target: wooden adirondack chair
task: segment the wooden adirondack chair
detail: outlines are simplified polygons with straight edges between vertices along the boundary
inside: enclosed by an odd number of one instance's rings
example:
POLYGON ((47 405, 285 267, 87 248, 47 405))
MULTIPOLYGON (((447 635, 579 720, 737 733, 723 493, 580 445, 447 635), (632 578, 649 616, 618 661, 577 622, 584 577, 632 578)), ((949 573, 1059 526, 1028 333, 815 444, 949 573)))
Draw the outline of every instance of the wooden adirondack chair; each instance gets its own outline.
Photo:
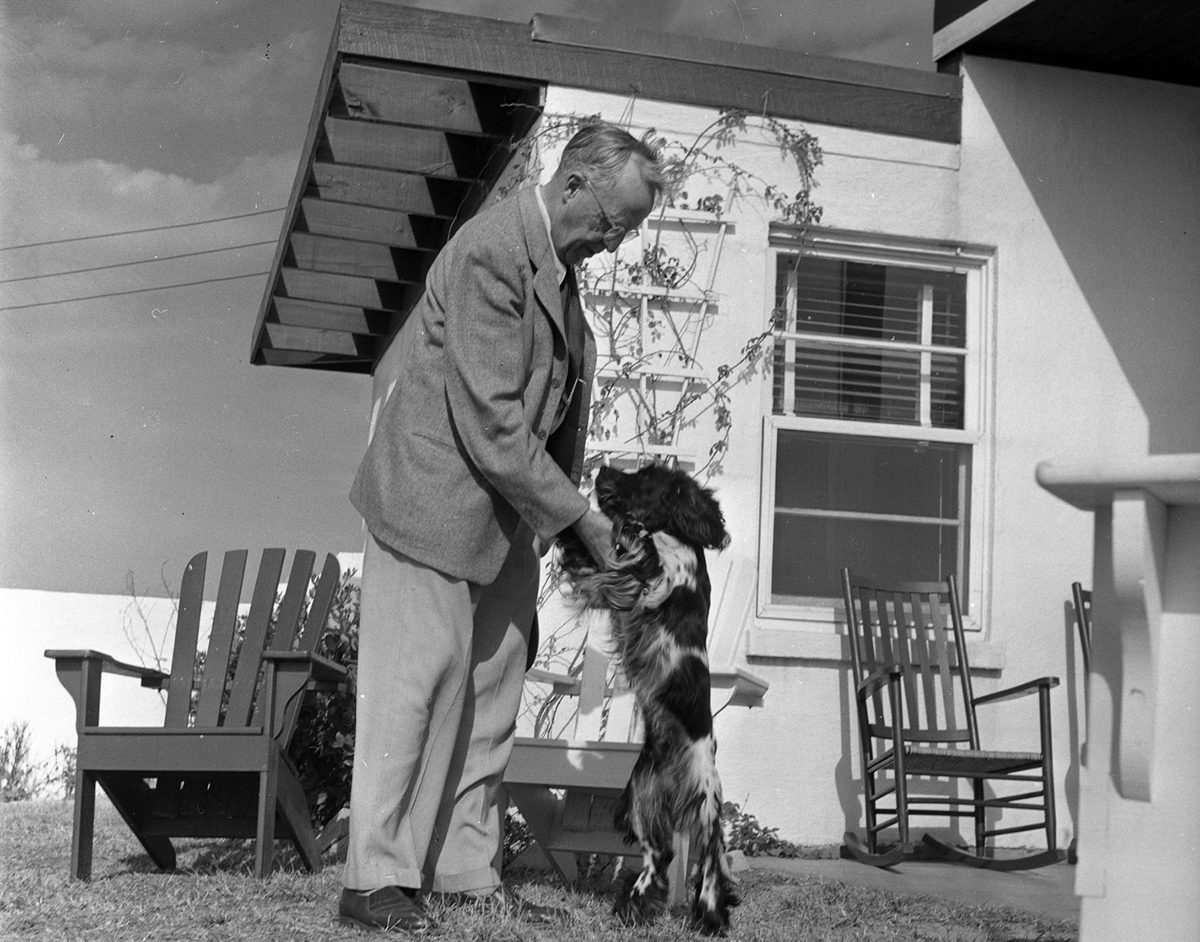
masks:
POLYGON ((887 867, 921 852, 993 869, 1024 869, 1057 862, 1065 856, 1057 849, 1049 691, 1059 680, 1048 676, 987 695, 974 696, 957 590, 953 575, 944 582, 910 582, 884 585, 842 569, 842 582, 852 653, 864 786, 867 830, 865 842, 852 832, 845 833, 844 852, 865 863, 887 867), (1002 752, 981 749, 975 708, 1031 694, 1038 695, 1040 749, 1027 752, 1002 752), (959 849, 926 834, 920 847, 911 841, 911 816, 973 817, 975 828, 975 854, 959 849), (989 843, 996 835, 1044 829, 1048 849, 1019 857, 996 857, 989 843), (988 827, 987 814, 1007 811, 1039 811, 1041 821, 1008 827, 988 827), (970 780, 972 797, 960 798, 953 794, 915 794, 936 779, 970 780), (887 848, 880 841, 881 831, 893 827, 898 831, 898 841, 887 848), (998 783, 1004 794, 985 795, 988 782, 998 783), (878 803, 890 795, 893 803, 885 808, 878 803))
POLYGON ((207 556, 201 552, 190 561, 182 579, 171 674, 127 664, 92 650, 47 650, 59 678, 76 703, 78 740, 71 875, 86 880, 91 874, 96 783, 100 785, 159 868, 173 870, 176 860, 170 837, 228 837, 256 839, 255 875, 266 878, 272 869, 275 838, 291 839, 309 870, 321 869, 320 852, 311 826, 306 797, 286 752, 306 689, 334 690, 345 677, 345 668, 314 654, 340 579, 336 556, 326 556, 307 615, 304 610, 316 554, 298 550, 276 618, 272 618, 286 551, 279 549, 264 550, 233 675, 229 677, 247 552, 242 550, 225 553, 208 647, 200 670, 197 649, 207 556), (164 727, 103 727, 98 724, 102 674, 133 676, 145 687, 168 691, 164 727))
MULTIPOLYGON (((579 674, 563 674, 534 668, 527 673, 527 680, 549 686, 554 693, 578 698, 577 715, 571 735, 558 738, 517 737, 505 777, 508 793, 555 870, 565 881, 577 880, 576 854, 637 855, 640 861, 640 848, 631 847, 613 827, 614 810, 640 752, 643 733, 633 693, 610 662, 610 620, 605 612, 586 613, 587 637, 579 674)), ((712 631, 720 640, 710 645, 711 673, 714 714, 728 705, 760 706, 768 684, 744 669, 731 666, 731 653, 737 650, 753 590, 753 569, 736 563, 714 597, 713 625, 728 627, 729 631, 712 631)), ((670 873, 671 903, 682 901, 686 888, 690 835, 678 834, 670 873)))

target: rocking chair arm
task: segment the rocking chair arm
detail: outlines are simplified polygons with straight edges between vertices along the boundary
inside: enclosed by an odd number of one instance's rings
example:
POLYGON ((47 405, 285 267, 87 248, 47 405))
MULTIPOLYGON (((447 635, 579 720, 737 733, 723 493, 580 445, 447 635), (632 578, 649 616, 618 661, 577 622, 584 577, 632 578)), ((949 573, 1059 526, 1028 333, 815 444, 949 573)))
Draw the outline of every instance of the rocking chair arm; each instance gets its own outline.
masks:
POLYGON ((900 678, 903 673, 903 668, 896 666, 889 666, 876 669, 866 676, 856 687, 856 692, 859 699, 864 699, 872 695, 883 687, 892 683, 900 678))
POLYGON ((267 650, 262 653, 263 662, 273 662, 278 666, 289 664, 307 664, 313 680, 321 685, 330 684, 335 685, 344 681, 348 672, 347 668, 327 658, 318 655, 294 651, 267 650))
POLYGON ((44 651, 44 656, 55 661, 56 669, 60 669, 72 662, 98 662, 101 672, 137 678, 141 681, 141 686, 153 689, 160 689, 170 680, 170 675, 162 671, 121 662, 102 652, 88 649, 76 650, 49 649, 44 651))
POLYGON ((1053 688, 1059 684, 1059 677, 1042 677, 1010 688, 978 696, 973 699, 973 704, 977 706, 983 704, 1018 698, 1046 689, 1053 688))

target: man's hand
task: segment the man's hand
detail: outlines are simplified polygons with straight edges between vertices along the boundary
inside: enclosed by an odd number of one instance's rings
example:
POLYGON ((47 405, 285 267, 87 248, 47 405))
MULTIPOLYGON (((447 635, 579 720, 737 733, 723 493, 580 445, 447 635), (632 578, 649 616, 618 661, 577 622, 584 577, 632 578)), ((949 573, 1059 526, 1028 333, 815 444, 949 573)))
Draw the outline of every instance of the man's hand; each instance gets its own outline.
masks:
POLYGON ((596 510, 588 509, 571 527, 583 542, 593 559, 600 568, 607 568, 613 547, 612 536, 613 523, 606 515, 596 510))

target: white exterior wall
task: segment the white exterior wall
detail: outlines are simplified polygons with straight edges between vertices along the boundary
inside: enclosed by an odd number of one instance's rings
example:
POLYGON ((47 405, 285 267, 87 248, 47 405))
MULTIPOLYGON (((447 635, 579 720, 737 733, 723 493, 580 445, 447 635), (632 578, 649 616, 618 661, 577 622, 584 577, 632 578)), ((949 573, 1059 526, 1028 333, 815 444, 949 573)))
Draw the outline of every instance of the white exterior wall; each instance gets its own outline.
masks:
MULTIPOLYGON (((830 227, 995 247, 993 289, 985 319, 993 360, 986 447, 994 460, 989 480, 975 482, 985 501, 990 543, 984 561, 973 560, 974 577, 982 586, 982 636, 973 654, 977 693, 1051 674, 1063 679, 1053 698, 1060 840, 1064 846, 1073 833, 1082 684, 1068 604, 1072 580, 1090 580, 1090 519, 1042 493, 1033 478, 1039 460, 1200 450, 1200 312, 1200 251, 1200 91, 1157 84, 991 60, 967 59, 961 147, 809 124, 826 154, 814 195, 830 227)), ((747 632, 744 665, 771 683, 763 710, 730 709, 717 720, 725 795, 791 841, 828 844, 863 826, 860 772, 848 671, 833 635, 758 617, 747 632)), ((735 233, 727 243, 717 283, 721 316, 706 337, 700 360, 716 366, 763 327, 774 298, 767 248, 768 218, 761 206, 747 203, 729 208, 735 233)), ((716 487, 734 540, 725 557, 758 557, 764 414, 770 410, 770 384, 756 380, 734 391, 734 434, 716 487)), ((551 88, 546 113, 594 113, 687 142, 716 117, 715 111, 551 88)), ((984 743, 1003 750, 1036 745, 1036 698, 985 708, 980 717, 984 743)), ((792 182, 774 144, 739 144, 730 158, 786 188, 792 182)), ((1012 843, 1040 841, 1035 831, 1012 843)))
MULTIPOLYGON (((1055 749, 1061 832, 1071 835, 1084 715, 1075 636, 1068 604, 1071 581, 1091 582, 1091 516, 1060 502, 1035 485, 1033 470, 1040 460, 1081 461, 1200 450, 1200 143, 1200 89, 969 56, 965 63, 962 162, 959 187, 958 237, 999 247, 995 336, 997 382, 994 423, 994 519, 989 621, 1006 655, 1005 683, 1051 674, 1064 679, 1054 699, 1055 749)), ((1020 726, 1007 723, 991 729, 997 749, 1019 748, 1020 726)))

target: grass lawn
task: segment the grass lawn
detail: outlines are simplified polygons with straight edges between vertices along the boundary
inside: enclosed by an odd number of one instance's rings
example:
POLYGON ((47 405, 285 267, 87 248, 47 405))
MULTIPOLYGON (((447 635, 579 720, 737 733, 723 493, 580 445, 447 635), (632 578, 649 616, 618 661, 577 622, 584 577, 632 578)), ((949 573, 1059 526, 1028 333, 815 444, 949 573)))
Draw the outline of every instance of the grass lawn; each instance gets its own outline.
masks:
MULTIPOLYGON (((0 804, 0 940, 229 940, 235 942, 365 939, 372 935, 338 925, 335 916, 340 870, 335 861, 318 875, 306 874, 281 842, 282 870, 263 883, 250 876, 251 854, 249 842, 178 841, 180 870, 160 874, 105 800, 98 800, 93 880, 84 884, 67 879, 71 837, 71 805, 57 800, 0 804)), ((844 940, 945 940, 1062 942, 1078 938, 1073 924, 1049 922, 1008 910, 959 905, 756 870, 739 875, 743 903, 735 912, 731 938, 769 942, 844 940)), ((611 915, 613 883, 605 878, 565 889, 544 874, 528 871, 511 875, 511 883, 534 902, 565 905, 571 914, 560 926, 536 927, 515 919, 486 918, 460 911, 445 913, 427 939, 490 942, 563 939, 572 942, 666 941, 698 938, 685 929, 682 913, 673 913, 649 929, 625 930, 611 915)))

